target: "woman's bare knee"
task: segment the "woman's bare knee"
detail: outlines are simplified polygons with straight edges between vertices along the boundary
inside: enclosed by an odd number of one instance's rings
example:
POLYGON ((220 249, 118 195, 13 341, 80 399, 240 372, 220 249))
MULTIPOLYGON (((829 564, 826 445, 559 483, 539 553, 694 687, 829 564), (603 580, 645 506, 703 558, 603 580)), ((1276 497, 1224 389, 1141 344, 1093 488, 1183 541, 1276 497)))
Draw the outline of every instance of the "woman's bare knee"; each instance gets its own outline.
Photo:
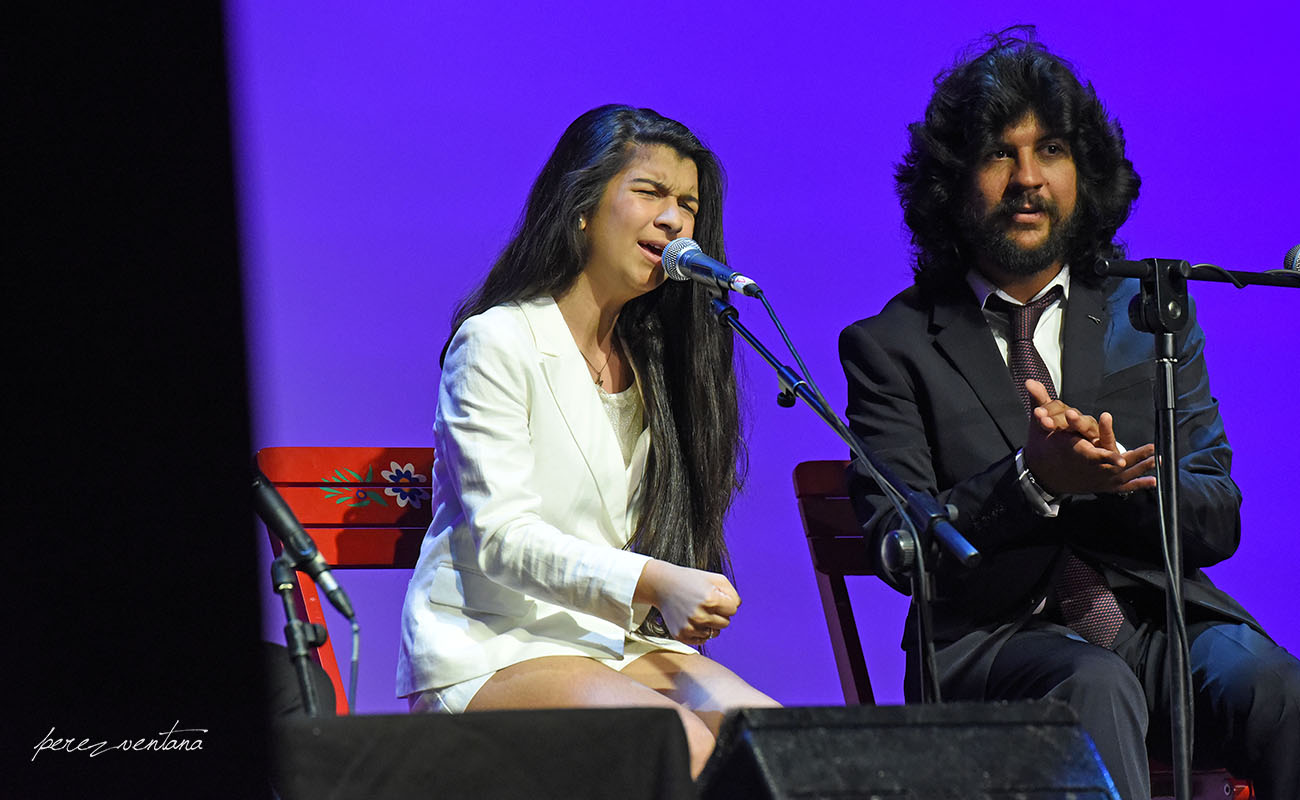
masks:
POLYGON ((777 702, 749 684, 726 667, 704 656, 662 652, 657 652, 643 656, 625 668, 624 673, 678 703, 690 709, 702 720, 715 736, 726 713, 737 708, 779 706, 777 702))
POLYGON ((688 748, 692 777, 698 775, 714 749, 715 733, 695 711, 631 677, 590 659, 578 657, 546 657, 519 663, 498 671, 476 694, 468 705, 469 711, 510 709, 576 707, 664 707, 676 710, 683 727, 688 748))
POLYGON ((698 777, 714 748, 716 741, 714 733, 704 721, 691 710, 675 704, 686 736, 690 760, 690 766, 692 778, 698 777))

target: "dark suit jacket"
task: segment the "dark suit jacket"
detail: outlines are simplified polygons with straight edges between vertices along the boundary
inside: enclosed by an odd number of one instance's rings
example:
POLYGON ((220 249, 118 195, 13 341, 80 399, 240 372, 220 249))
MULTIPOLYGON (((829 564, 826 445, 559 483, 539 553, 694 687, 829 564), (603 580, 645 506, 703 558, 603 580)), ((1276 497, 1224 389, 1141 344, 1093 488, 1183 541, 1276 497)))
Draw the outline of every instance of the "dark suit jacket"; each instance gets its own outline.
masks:
MULTIPOLYGON (((854 323, 841 333, 840 352, 848 383, 848 417, 852 428, 913 488, 930 492, 959 510, 956 526, 984 556, 979 567, 969 570, 942 556, 936 568, 934 624, 938 644, 1027 618, 1046 595, 1068 546, 1100 569, 1119 595, 1147 593, 1165 584, 1156 492, 1066 498, 1056 518, 1037 515, 1025 497, 1014 467, 1014 453, 1024 445, 1028 421, 989 327, 969 288, 963 284, 949 297, 933 297, 913 286, 892 299, 877 316, 854 323)), ((1204 335, 1193 317, 1177 339, 1178 449, 1185 600, 1209 615, 1258 625, 1232 597, 1214 587, 1200 568, 1227 559, 1238 547, 1240 492, 1229 476, 1231 453, 1208 381, 1203 355, 1204 335)), ((1131 449, 1155 440, 1153 336, 1133 329, 1126 309, 1139 288, 1135 279, 1108 279, 1099 290, 1073 280, 1064 311, 1061 399, 1088 414, 1113 413, 1118 442, 1131 449)), ((850 492, 873 545, 898 525, 897 516, 866 475, 851 469, 850 492)), ((911 648, 914 625, 908 624, 905 646, 911 648)))

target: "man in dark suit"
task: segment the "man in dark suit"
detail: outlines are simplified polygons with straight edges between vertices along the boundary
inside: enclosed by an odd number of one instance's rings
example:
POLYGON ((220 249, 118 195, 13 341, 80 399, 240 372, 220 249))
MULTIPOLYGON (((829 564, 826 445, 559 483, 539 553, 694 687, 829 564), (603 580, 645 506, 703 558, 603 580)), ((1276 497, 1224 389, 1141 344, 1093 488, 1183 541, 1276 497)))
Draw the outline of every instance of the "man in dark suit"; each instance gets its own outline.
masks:
MULTIPOLYGON (((898 188, 916 251, 916 283, 889 302, 880 314, 845 328, 839 347, 848 382, 848 416, 853 429, 912 486, 958 508, 957 527, 983 555, 980 566, 968 570, 942 555, 936 566, 933 614, 941 690, 946 700, 1060 699, 1075 708, 1125 799, 1150 797, 1146 749, 1168 753, 1169 737, 1161 538, 1154 478, 1153 337, 1132 329, 1127 312, 1137 281, 1096 277, 1095 263, 1121 256, 1113 236, 1127 217, 1139 185, 1117 123, 1108 118, 1090 86, 1081 85, 1067 64, 1033 41, 1001 35, 988 50, 942 74, 923 121, 911 126, 911 149, 897 173, 898 188)), ((1215 760, 1255 783, 1259 798, 1300 798, 1300 662, 1270 640, 1246 609, 1212 584, 1200 569, 1230 557, 1238 545, 1240 493, 1229 476, 1231 453, 1207 379, 1202 332, 1193 317, 1177 337, 1178 459, 1186 603, 1196 717, 1194 759, 1215 760)), ((875 541, 898 526, 897 516, 872 482, 854 470, 850 489, 867 531, 875 541)), ((915 663, 917 644, 911 623, 903 645, 915 663)), ((919 693, 909 669, 908 697, 919 693)))

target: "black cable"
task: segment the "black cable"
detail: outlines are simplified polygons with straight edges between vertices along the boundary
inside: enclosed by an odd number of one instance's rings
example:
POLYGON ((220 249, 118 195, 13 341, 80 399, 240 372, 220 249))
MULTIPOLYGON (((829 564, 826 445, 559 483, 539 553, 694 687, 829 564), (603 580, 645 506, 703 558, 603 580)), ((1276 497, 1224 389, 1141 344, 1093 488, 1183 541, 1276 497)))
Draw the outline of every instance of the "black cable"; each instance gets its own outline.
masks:
POLYGON ((360 627, 354 616, 350 621, 352 632, 352 654, 350 668, 350 690, 348 694, 349 714, 356 714, 356 700, 358 688, 359 659, 360 649, 360 627))
MULTIPOLYGON (((1228 270, 1217 265, 1206 263, 1192 265, 1192 268, 1202 268, 1210 270, 1224 277, 1226 281, 1230 283, 1236 288, 1241 289, 1245 288, 1246 284, 1242 283, 1239 279, 1228 270)), ((1272 272, 1281 272, 1279 269, 1272 272)))

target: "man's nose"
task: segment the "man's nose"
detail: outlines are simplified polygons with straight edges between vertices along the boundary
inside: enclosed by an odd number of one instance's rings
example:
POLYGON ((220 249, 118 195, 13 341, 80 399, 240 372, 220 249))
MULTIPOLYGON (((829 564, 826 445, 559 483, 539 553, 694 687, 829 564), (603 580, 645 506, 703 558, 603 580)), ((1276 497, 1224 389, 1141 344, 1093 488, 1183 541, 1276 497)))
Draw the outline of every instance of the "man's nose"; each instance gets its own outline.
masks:
POLYGON ((1030 152, 1021 154, 1016 160, 1011 179, 1016 186, 1027 188, 1037 188, 1043 184, 1043 177, 1040 164, 1034 154, 1030 152))

